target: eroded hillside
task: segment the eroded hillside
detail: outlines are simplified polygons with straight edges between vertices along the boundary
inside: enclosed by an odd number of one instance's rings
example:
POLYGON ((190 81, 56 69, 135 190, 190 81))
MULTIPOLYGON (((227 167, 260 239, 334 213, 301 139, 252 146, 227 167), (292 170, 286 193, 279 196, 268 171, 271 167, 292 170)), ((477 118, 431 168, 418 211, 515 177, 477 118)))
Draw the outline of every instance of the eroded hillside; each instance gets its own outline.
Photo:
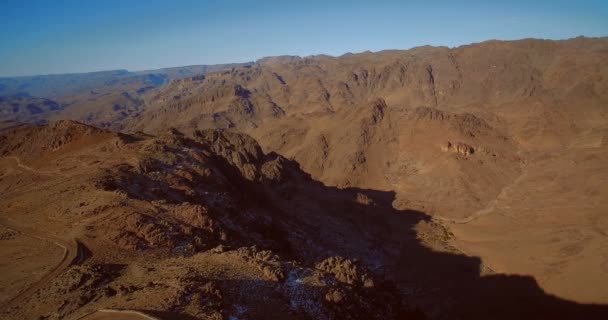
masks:
POLYGON ((394 207, 422 210, 455 232, 454 244, 469 253, 479 255, 498 271, 534 275, 550 293, 579 301, 608 303, 606 268, 608 256, 604 218, 608 205, 607 161, 608 121, 606 105, 608 101, 608 41, 604 38, 578 38, 563 41, 528 40, 514 41, 492 41, 455 48, 422 47, 404 51, 388 51, 341 56, 277 57, 262 59, 254 65, 174 82, 146 96, 146 111, 137 117, 126 120, 125 129, 153 132, 172 126, 189 133, 202 128, 228 128, 249 133, 259 141, 264 150, 278 153, 299 163, 303 170, 329 186, 367 188, 397 193, 394 207))

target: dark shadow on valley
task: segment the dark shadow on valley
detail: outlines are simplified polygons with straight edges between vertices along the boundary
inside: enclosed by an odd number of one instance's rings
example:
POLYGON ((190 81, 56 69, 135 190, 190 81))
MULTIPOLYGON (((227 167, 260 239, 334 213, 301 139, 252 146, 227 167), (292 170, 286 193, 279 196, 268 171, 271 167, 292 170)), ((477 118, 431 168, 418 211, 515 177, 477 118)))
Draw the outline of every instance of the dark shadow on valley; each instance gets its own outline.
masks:
POLYGON ((421 308, 430 318, 449 319, 608 319, 608 305, 581 304, 559 298, 544 292, 533 277, 527 276, 482 273, 482 262, 480 258, 467 256, 456 251, 435 251, 424 244, 429 242, 446 243, 441 231, 445 229, 433 222, 430 216, 421 211, 411 210, 398 210, 393 207, 395 192, 353 188, 339 188, 327 186, 313 179, 301 170, 296 162, 283 158, 283 170, 288 173, 281 181, 266 184, 264 194, 260 194, 259 188, 251 191, 257 204, 271 208, 282 229, 280 233, 290 245, 290 249, 281 253, 313 265, 329 256, 341 256, 358 260, 378 277, 383 278, 397 286, 405 303, 421 308), (436 232, 425 232, 431 228, 436 232))
MULTIPOLYGON (((489 273, 484 270, 480 258, 467 256, 450 247, 447 242, 448 233, 424 212, 413 210, 399 210, 394 208, 395 192, 364 189, 331 187, 314 180, 302 170, 297 162, 272 153, 251 160, 259 175, 253 180, 244 178, 240 168, 229 160, 234 154, 230 151, 224 155, 209 156, 229 182, 229 193, 236 195, 234 208, 222 212, 236 225, 244 226, 235 237, 240 238, 235 244, 248 246, 254 245, 273 250, 284 259, 300 261, 304 266, 313 268, 320 262, 329 257, 339 256, 356 261, 399 292, 403 304, 420 308, 431 319, 608 319, 608 305, 581 304, 556 297, 544 292, 532 277, 489 273), (255 242, 250 234, 257 234, 268 242, 255 242), (429 243, 447 248, 441 251, 432 250, 429 243), (265 170, 273 174, 261 174, 265 170), (250 222, 257 219, 259 224, 250 222)), ((137 191, 132 194, 145 194, 144 200, 171 200, 176 203, 187 201, 205 203, 196 196, 187 196, 167 185, 156 185, 157 192, 144 193, 137 191)), ((130 170, 126 185, 133 189, 139 185, 142 190, 156 182, 145 180, 145 170, 136 171, 130 170)), ((189 141, 199 147, 208 148, 205 142, 189 141)), ((373 290, 384 290, 382 285, 373 290)), ((243 284, 233 283, 238 288, 243 284)), ((278 284, 269 282, 270 287, 278 284)))

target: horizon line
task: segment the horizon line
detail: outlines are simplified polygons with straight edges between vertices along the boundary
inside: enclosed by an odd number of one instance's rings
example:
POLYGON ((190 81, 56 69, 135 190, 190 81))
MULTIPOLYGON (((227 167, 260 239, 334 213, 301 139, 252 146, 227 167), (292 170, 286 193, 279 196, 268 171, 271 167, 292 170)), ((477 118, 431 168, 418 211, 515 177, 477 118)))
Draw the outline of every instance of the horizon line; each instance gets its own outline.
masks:
POLYGON ((448 46, 427 44, 398 49, 397 48, 376 50, 366 50, 358 52, 345 52, 338 55, 334 55, 323 53, 316 53, 305 55, 300 55, 288 54, 263 56, 252 60, 241 62, 227 62, 207 64, 203 63, 197 64, 178 65, 159 67, 154 67, 137 70, 130 70, 127 68, 108 69, 85 71, 58 73, 14 75, 0 75, 0 79, 10 79, 36 77, 45 77, 75 75, 109 72, 125 71, 131 73, 153 72, 159 70, 166 69, 190 67, 201 66, 217 66, 221 65, 257 63, 261 60, 268 58, 279 57, 288 57, 305 58, 321 56, 325 56, 334 58, 338 58, 347 55, 355 55, 369 53, 378 53, 388 51, 406 51, 418 48, 427 47, 455 49, 466 46, 496 41, 501 42, 514 42, 527 40, 550 41, 566 41, 583 38, 584 39, 599 39, 608 38, 608 35, 598 36, 592 36, 578 35, 580 36, 565 38, 537 38, 531 37, 512 39, 490 39, 481 41, 462 44, 450 47, 448 46))

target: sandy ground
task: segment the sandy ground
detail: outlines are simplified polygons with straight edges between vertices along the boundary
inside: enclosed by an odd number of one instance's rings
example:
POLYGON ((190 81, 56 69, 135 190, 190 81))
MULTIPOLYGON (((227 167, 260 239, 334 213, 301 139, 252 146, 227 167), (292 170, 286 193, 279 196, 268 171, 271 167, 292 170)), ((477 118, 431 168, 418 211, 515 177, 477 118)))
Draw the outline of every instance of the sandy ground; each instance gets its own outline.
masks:
POLYGON ((3 276, 0 279, 0 302, 4 302, 40 279, 61 261, 63 252, 62 249, 47 241, 43 241, 17 233, 0 225, 0 228, 0 266, 0 272, 3 276))
POLYGON ((555 154, 548 160, 536 159, 525 171, 524 176, 508 189, 489 211, 465 223, 448 223, 456 238, 456 245, 470 254, 479 256, 496 271, 513 274, 533 275, 544 290, 559 297, 583 303, 608 303, 608 217, 608 172, 603 164, 608 151, 588 150, 578 150, 576 153, 555 154))

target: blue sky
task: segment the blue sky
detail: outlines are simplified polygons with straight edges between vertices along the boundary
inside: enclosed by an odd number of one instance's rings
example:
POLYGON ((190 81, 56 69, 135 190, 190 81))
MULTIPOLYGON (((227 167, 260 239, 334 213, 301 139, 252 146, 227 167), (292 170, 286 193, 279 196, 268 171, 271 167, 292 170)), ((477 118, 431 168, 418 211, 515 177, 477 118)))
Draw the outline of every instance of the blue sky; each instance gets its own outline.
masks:
POLYGON ((304 1, 220 0, 216 1, 172 0, 161 1, 155 0, 0 0, 0 76, 79 72, 118 69, 139 70, 173 66, 251 61, 265 56, 289 54, 302 56, 321 53, 339 55, 347 52, 376 51, 386 49, 405 49, 424 44, 454 46, 492 39, 506 40, 528 38, 564 39, 579 36, 608 36, 608 1, 585 0, 571 1, 554 0, 548 1, 356 1, 304 1))

